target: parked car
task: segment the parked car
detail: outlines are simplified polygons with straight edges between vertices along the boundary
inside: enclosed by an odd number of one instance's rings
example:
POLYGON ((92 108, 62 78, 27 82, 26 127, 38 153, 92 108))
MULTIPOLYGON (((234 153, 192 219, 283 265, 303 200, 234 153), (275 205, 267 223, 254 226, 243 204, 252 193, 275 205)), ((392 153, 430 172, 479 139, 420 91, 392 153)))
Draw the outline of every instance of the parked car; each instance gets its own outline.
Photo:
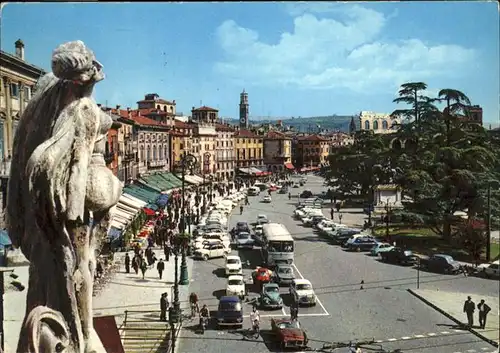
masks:
POLYGON ((228 277, 228 280, 226 288, 226 296, 237 296, 241 299, 245 298, 246 292, 246 288, 243 276, 241 275, 232 275, 228 277))
POLYGON ((331 239, 332 242, 336 244, 342 244, 347 243, 347 241, 353 237, 365 236, 362 234, 360 234, 361 230, 352 228, 344 227, 340 226, 327 234, 331 239))
POLYGON ((289 291, 292 298, 296 303, 304 305, 316 305, 316 296, 313 289, 312 285, 310 281, 305 279, 294 279, 291 284, 289 291))
POLYGON ((348 243, 347 248, 350 251, 370 251, 377 243, 377 242, 374 238, 368 237, 358 237, 352 242, 348 243))
POLYGON ((308 344, 308 339, 305 330, 301 328, 301 325, 298 320, 281 319, 271 318, 271 330, 275 339, 280 346, 281 351, 291 348, 300 349, 305 349, 308 344))
POLYGON ((229 254, 230 250, 226 247, 220 242, 209 243, 205 245, 201 248, 196 249, 194 252, 194 258, 202 259, 206 261, 207 260, 212 258, 223 257, 229 254))
POLYGON ((236 255, 229 255, 226 257, 225 272, 226 276, 235 275, 241 275, 243 274, 242 267, 242 263, 240 257, 236 255))
POLYGON ((265 195, 262 201, 262 202, 267 203, 271 203, 272 201, 272 199, 270 195, 265 195))
POLYGON ((279 264, 281 265, 276 266, 274 273, 273 271, 274 276, 273 277, 273 281, 279 285, 290 285, 295 278, 295 275, 293 269, 290 265, 283 264, 279 264))
POLYGON ((250 228, 247 222, 237 222, 236 227, 235 227, 237 232, 243 231, 250 232, 250 228))
POLYGON ((382 243, 377 243, 371 250, 370 252, 372 256, 378 256, 380 253, 389 251, 393 249, 394 247, 394 246, 388 243, 386 243, 380 242, 382 243))
POLYGON ((419 262, 420 269, 425 269, 434 272, 444 273, 451 274, 457 274, 460 272, 461 268, 460 264, 456 261, 449 255, 441 254, 436 254, 429 257, 422 257, 419 262))
POLYGON ((304 217, 302 220, 303 225, 306 226, 312 226, 316 223, 326 218, 322 215, 311 215, 313 216, 304 217))
POLYGON ((278 193, 281 194, 286 194, 290 191, 289 190, 287 186, 283 186, 279 191, 278 193))
POLYGON ((500 273, 499 260, 497 260, 489 264, 482 264, 478 266, 478 270, 479 270, 481 274, 488 278, 491 277, 499 277, 500 273))
POLYGON ((239 232, 236 238, 236 244, 238 249, 253 249, 255 241, 249 232, 239 232))
POLYGON ((241 301, 238 296, 222 296, 219 301, 217 316, 218 326, 237 326, 241 328, 243 327, 243 307, 241 301))
POLYGON ((267 283, 263 285, 260 295, 259 301, 261 308, 281 309, 283 306, 283 300, 280 295, 279 288, 278 284, 274 283, 267 283))
POLYGON ((384 262, 399 264, 404 265, 415 265, 418 261, 420 259, 409 250, 404 250, 398 247, 395 247, 389 251, 380 253, 381 259, 384 262))
MULTIPOLYGON (((313 193, 309 190, 305 190, 300 194, 300 198, 309 198, 313 197, 313 193)), ((301 183, 301 187, 303 184, 304 183, 301 183)))
POLYGON ((353 243, 356 239, 364 237, 365 239, 366 237, 370 238, 375 241, 376 240, 372 237, 366 234, 365 234, 358 233, 354 234, 346 241, 341 244, 342 247, 345 248, 349 248, 349 244, 353 243))

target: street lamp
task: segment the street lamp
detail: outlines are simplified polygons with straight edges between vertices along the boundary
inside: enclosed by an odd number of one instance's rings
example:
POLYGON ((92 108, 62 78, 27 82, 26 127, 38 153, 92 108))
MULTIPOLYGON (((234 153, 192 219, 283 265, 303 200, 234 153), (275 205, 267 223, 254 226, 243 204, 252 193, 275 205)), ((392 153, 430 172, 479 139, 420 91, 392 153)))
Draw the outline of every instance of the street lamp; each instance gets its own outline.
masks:
MULTIPOLYGON (((182 198, 181 213, 182 224, 181 229, 181 234, 183 238, 185 238, 186 215, 185 194, 185 177, 186 169, 192 171, 192 170, 196 164, 197 160, 195 156, 191 154, 186 154, 181 161, 182 165, 182 188, 181 194, 182 198)), ((181 270, 180 279, 180 284, 185 285, 189 284, 188 273, 187 269, 186 256, 186 248, 185 239, 183 239, 182 250, 181 270)))
POLYGON ((386 241, 389 242, 390 242, 389 226, 390 218, 390 213, 392 210, 390 206, 390 201, 387 200, 385 203, 385 207, 386 215, 385 219, 386 227, 386 241))
POLYGON ((210 182, 209 189, 209 201, 212 202, 213 189, 213 185, 214 177, 213 175, 209 175, 208 178, 209 184, 210 182))
POLYGON ((205 180, 205 176, 208 170, 209 173, 210 167, 210 161, 211 155, 208 151, 203 154, 203 191, 204 189, 203 198, 203 212, 205 212, 206 208, 207 191, 206 189, 205 180))

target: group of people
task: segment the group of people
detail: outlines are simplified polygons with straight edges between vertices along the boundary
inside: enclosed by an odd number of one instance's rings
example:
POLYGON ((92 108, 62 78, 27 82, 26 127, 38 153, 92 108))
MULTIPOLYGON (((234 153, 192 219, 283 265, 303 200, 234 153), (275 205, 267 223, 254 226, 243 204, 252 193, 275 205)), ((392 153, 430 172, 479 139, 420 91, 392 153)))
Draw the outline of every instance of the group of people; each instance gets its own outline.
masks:
POLYGON ((469 295, 464 303, 463 311, 467 316, 468 327, 472 329, 474 322, 474 313, 477 307, 478 312, 479 326, 480 329, 485 329, 486 322, 487 316, 491 309, 485 302, 483 298, 477 305, 473 302, 471 297, 469 295))
MULTIPOLYGON (((162 259, 157 260, 157 259, 152 247, 148 247, 144 252, 137 247, 134 250, 134 255, 132 260, 128 252, 125 255, 125 270, 127 274, 130 273, 131 266, 135 273, 135 274, 139 274, 139 269, 142 274, 142 279, 145 279, 145 275, 148 268, 152 268, 156 262, 156 268, 158 272, 159 278, 162 279, 163 273, 165 269, 165 264, 162 259)), ((168 262, 168 256, 167 259, 168 262)))

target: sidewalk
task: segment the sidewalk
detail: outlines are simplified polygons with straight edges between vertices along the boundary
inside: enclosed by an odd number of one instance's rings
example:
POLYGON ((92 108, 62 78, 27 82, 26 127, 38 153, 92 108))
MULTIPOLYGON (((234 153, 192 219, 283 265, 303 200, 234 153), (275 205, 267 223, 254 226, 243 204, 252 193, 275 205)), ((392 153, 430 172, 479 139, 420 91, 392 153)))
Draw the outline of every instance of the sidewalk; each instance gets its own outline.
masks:
POLYGON ((500 331, 499 318, 499 298, 494 296, 482 296, 480 297, 473 293, 451 292, 447 292, 432 290, 417 289, 417 290, 408 289, 409 292, 421 300, 453 321, 457 323, 457 328, 465 327, 466 322, 466 315, 463 311, 463 304, 469 295, 477 305, 482 298, 492 309, 487 318, 486 329, 478 329, 478 316, 477 309, 474 315, 474 326, 470 331, 477 336, 498 348, 500 338, 499 335, 500 331))
MULTIPOLYGON (((339 213, 342 215, 342 219, 341 223, 351 227, 358 228, 363 228, 364 222, 368 217, 361 208, 341 208, 339 212, 335 209, 333 219, 335 223, 340 223, 339 217, 339 213)), ((326 206, 324 204, 322 210, 324 215, 327 219, 331 219, 331 207, 329 203, 327 203, 326 206)))

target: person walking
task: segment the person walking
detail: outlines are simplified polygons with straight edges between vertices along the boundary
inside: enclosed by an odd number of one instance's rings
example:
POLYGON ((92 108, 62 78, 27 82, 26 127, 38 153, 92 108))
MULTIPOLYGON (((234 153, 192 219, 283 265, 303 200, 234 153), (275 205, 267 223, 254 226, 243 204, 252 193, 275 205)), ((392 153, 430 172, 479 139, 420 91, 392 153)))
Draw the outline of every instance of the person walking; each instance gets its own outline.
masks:
POLYGON ((162 275, 165 268, 165 262, 164 264, 163 259, 162 260, 161 258, 157 264, 157 269, 159 276, 160 281, 162 279, 162 275))
POLYGON ((468 296, 466 301, 464 303, 463 311, 466 313, 468 322, 468 327, 471 328, 473 327, 473 316, 475 309, 475 304, 472 300, 470 296, 468 296))
POLYGON ((491 308, 486 304, 484 299, 483 298, 477 306, 479 317, 479 324, 481 329, 485 329, 486 321, 488 313, 491 311, 491 308))
POLYGON ((139 257, 138 255, 134 255, 133 259, 132 260, 132 268, 133 268, 136 275, 138 274, 139 266, 139 257))
POLYGON ((164 247, 164 252, 165 258, 168 263, 169 260, 171 251, 170 246, 170 240, 167 240, 167 242, 164 247))
POLYGON ((166 321, 167 319, 167 312, 169 305, 168 299, 168 295, 167 293, 163 293, 161 296, 160 303, 160 321, 166 321))
POLYGON ((128 253, 126 253, 124 261, 125 263, 125 270, 127 274, 130 273, 130 267, 131 261, 130 257, 128 253))
POLYGON ((339 201, 337 204, 336 202, 336 208, 337 212, 340 212, 341 204, 339 201))
POLYGON ((334 211, 335 213, 333 206, 330 211, 331 219, 332 221, 334 218, 334 211))
POLYGON ((140 270, 141 268, 142 275, 142 279, 145 279, 145 274, 147 270, 147 265, 146 261, 143 260, 141 263, 140 270))

